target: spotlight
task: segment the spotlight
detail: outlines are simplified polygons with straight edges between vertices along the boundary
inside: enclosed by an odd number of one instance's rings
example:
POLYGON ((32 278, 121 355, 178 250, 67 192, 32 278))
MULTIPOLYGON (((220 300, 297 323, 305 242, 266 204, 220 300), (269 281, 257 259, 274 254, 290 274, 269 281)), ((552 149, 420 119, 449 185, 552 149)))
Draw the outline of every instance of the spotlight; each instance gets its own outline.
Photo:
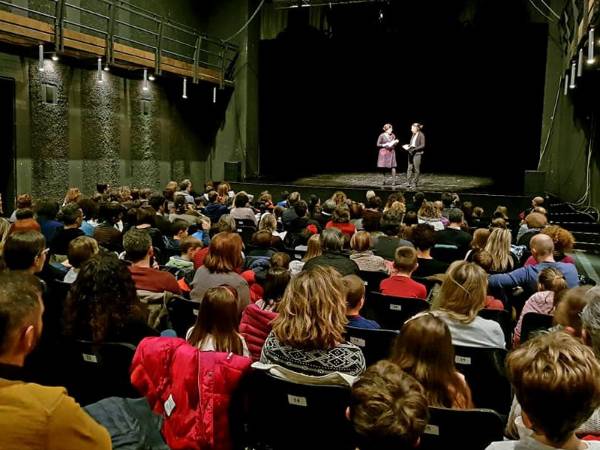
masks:
POLYGON ((581 77, 583 74, 583 48, 580 48, 578 53, 577 72, 577 77, 581 77))
POLYGON ((590 28, 589 32, 588 41, 588 48, 587 63, 592 65, 595 61, 594 52, 594 28, 590 28))
POLYGON ((148 90, 148 76, 147 69, 144 69, 143 76, 143 90, 146 91, 148 90))
POLYGON ((102 59, 103 58, 99 57, 97 59, 97 74, 96 76, 97 82, 101 83, 103 82, 102 65, 102 59))
POLYGON ((38 70, 41 72, 45 71, 44 70, 44 48, 43 44, 40 44, 39 46, 38 70))
POLYGON ((155 81, 155 76, 152 74, 151 73, 148 77, 148 80, 151 81, 155 81))
POLYGON ((187 78, 184 77, 183 80, 183 90, 182 97, 183 99, 187 99, 187 78))
POLYGON ((575 89, 576 85, 575 83, 576 69, 576 63, 574 62, 572 62, 571 67, 570 79, 570 83, 569 88, 571 89, 575 89))
POLYGON ((53 61, 57 61, 59 60, 59 56, 55 53, 56 54, 53 54, 51 58, 53 61))

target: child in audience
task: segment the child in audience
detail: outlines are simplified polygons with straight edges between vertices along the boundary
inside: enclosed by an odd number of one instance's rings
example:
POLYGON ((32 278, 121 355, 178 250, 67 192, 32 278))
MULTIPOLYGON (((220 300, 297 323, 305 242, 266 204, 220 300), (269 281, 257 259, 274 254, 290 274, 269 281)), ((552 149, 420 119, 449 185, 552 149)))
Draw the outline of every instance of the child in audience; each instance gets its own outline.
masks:
POLYGON ((186 220, 180 219, 175 219, 171 225, 171 237, 167 238, 166 246, 166 250, 167 255, 172 256, 180 254, 180 243, 182 239, 188 237, 188 232, 189 224, 186 220))
POLYGON ((369 367, 352 388, 351 406, 346 411, 356 433, 358 450, 408 450, 418 447, 419 442, 428 421, 428 406, 423 387, 412 377, 403 372, 398 366, 388 361, 383 360, 369 367))
POLYGON ((203 351, 212 351, 232 353, 249 358, 250 354, 244 338, 238 333, 238 306, 236 290, 228 286, 220 286, 207 289, 201 302, 196 323, 186 334, 186 340, 192 345, 203 351))
POLYGON ((380 329, 381 327, 377 322, 366 319, 359 314, 364 305, 365 297, 365 286, 363 280, 356 275, 348 275, 343 277, 343 280, 346 287, 346 301, 347 305, 346 316, 348 320, 348 326, 367 329, 380 329))
POLYGON ((292 276, 298 275, 302 270, 306 262, 311 259, 322 254, 322 251, 320 243, 320 234, 314 234, 308 239, 307 246, 307 250, 302 260, 294 260, 290 262, 289 266, 292 276))
POLYGON ((427 299, 427 291, 425 286, 411 279, 411 275, 418 267, 416 250, 411 247, 404 246, 396 249, 394 261, 394 269, 397 271, 392 276, 382 281, 380 285, 381 294, 399 297, 427 299))
POLYGON ((557 269, 549 266, 541 271, 538 278, 538 291, 527 300, 522 310, 518 321, 515 327, 513 340, 514 346, 519 345, 520 341, 523 317, 528 313, 551 314, 555 307, 555 300, 560 293, 567 289, 567 284, 563 274, 557 269))
POLYGON ((71 267, 69 271, 66 273, 63 281, 67 283, 73 283, 77 278, 81 265, 93 256, 99 252, 99 247, 96 240, 87 236, 80 236, 70 241, 68 249, 68 262, 71 267))
POLYGON ((585 295, 591 288, 591 286, 581 286, 574 288, 568 289, 561 294, 560 298, 555 303, 555 308, 553 318, 554 329, 560 329, 577 338, 582 338, 582 325, 581 314, 583 310, 588 303, 589 298, 585 295))
POLYGON ((454 352, 451 335, 447 325, 439 318, 430 313, 424 313, 411 318, 404 324, 398 337, 395 342, 390 359, 404 371, 419 381, 424 388, 427 399, 430 406, 460 409, 473 408, 470 389, 463 375, 456 370, 454 362, 454 352))
POLYGON ((591 349, 587 347, 574 338, 563 332, 555 332, 536 337, 515 350, 507 358, 508 375, 522 409, 522 423, 519 428, 520 440, 496 442, 489 445, 488 450, 505 449, 550 449, 554 448, 574 450, 585 449, 600 449, 600 441, 580 441, 575 434, 575 430, 591 416, 595 409, 600 406, 600 365, 591 349))
POLYGON ((196 252, 202 248, 202 242, 198 239, 190 236, 182 238, 179 243, 180 255, 171 256, 169 260, 166 264, 166 266, 185 270, 194 270, 194 265, 193 260, 196 252))
MULTIPOLYGON (((472 256, 472 262, 480 267, 488 273, 490 272, 493 258, 491 254, 485 250, 481 250, 473 253, 472 256)), ((486 295, 486 299, 484 309, 504 310, 504 305, 501 301, 490 295, 486 295)))

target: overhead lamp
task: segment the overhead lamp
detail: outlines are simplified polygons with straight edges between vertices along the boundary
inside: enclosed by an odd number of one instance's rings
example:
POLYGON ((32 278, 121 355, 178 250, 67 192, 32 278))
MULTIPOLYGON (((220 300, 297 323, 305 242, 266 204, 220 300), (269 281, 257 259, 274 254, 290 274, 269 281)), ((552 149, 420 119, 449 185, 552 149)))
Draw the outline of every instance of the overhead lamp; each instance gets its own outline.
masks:
POLYGON ((103 70, 106 72, 109 72, 110 70, 110 66, 109 68, 108 61, 104 66, 103 70))
POLYGON ((52 60, 56 62, 57 61, 59 60, 59 56, 55 53, 54 53, 51 58, 52 60))
POLYGON ((576 72, 576 63, 573 61, 571 65, 570 82, 569 88, 573 90, 576 86, 575 82, 576 72))
POLYGON ((564 89, 564 94, 565 96, 568 95, 569 81, 569 74, 567 73, 565 74, 564 89))
POLYGON ((148 77, 148 80, 151 81, 155 81, 155 76, 152 74, 151 73, 148 77))
POLYGON ((216 87, 217 86, 213 87, 213 104, 216 104, 217 100, 217 89, 216 87))
POLYGON ((594 52, 594 28, 590 28, 588 38, 588 48, 587 63, 592 65, 595 61, 594 52))
POLYGON ((185 76, 183 79, 183 90, 182 97, 183 99, 187 99, 187 79, 185 76))
POLYGON ((41 72, 45 71, 44 70, 44 45, 42 44, 40 44, 38 50, 39 48, 38 57, 38 70, 41 72))
POLYGON ((103 58, 99 57, 97 59, 97 73, 96 78, 99 83, 103 82, 102 65, 102 59, 103 58))
POLYGON ((583 48, 580 48, 578 54, 577 73, 577 77, 581 77, 583 74, 583 48))
POLYGON ((144 69, 143 74, 143 90, 146 91, 148 90, 148 76, 147 69, 144 69))

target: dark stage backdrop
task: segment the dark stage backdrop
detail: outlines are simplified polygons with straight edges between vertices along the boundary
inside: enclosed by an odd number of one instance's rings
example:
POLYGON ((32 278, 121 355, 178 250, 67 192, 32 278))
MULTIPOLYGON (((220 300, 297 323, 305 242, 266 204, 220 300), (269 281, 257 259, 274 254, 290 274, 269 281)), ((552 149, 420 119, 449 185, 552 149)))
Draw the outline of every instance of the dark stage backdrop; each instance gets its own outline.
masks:
MULTIPOLYGON (((424 122, 427 145, 423 166, 424 172, 473 174, 492 176, 505 186, 519 189, 525 169, 535 168, 539 151, 547 36, 546 25, 530 23, 524 2, 491 1, 457 1, 392 2, 383 9, 383 21, 379 17, 379 7, 371 5, 335 7, 328 12, 330 29, 328 34, 307 26, 306 11, 292 11, 287 28, 275 39, 260 42, 260 129, 261 174, 271 178, 284 179, 314 173, 375 170, 377 156, 376 141, 384 123, 391 122, 401 143, 409 142, 411 122, 424 122)), ((406 168, 406 154, 398 147, 399 169, 406 168)))

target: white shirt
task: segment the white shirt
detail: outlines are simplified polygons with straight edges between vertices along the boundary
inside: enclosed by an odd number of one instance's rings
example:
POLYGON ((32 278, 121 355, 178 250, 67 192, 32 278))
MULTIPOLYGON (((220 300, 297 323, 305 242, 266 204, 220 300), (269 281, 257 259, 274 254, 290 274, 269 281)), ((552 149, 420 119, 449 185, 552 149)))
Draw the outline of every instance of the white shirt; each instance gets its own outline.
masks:
POLYGON ((415 135, 414 133, 411 139, 410 146, 412 147, 416 147, 416 141, 418 134, 419 133, 415 133, 415 135))
MULTIPOLYGON (((485 450, 556 450, 556 448, 548 446, 530 437, 526 437, 516 441, 510 441, 492 442, 485 450)), ((600 441, 580 441, 590 450, 596 450, 600 449, 600 441)))

